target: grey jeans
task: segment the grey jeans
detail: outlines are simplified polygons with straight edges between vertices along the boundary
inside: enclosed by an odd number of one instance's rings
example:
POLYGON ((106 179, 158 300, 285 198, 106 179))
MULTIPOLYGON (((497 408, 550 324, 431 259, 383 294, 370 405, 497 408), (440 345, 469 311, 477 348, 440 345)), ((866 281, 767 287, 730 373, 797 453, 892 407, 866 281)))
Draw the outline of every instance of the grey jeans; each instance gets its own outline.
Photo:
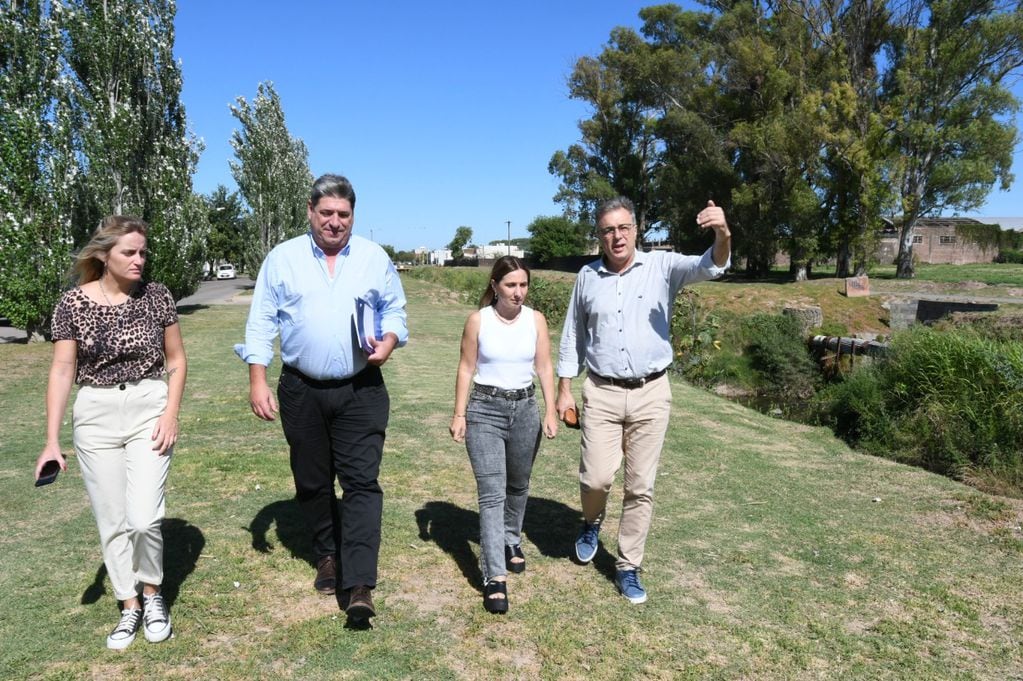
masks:
POLYGON ((503 546, 519 544, 528 495, 530 475, 540 439, 540 420, 535 396, 514 399, 483 394, 473 389, 466 411, 466 446, 477 484, 480 520, 481 568, 484 584, 494 577, 507 574, 503 546))

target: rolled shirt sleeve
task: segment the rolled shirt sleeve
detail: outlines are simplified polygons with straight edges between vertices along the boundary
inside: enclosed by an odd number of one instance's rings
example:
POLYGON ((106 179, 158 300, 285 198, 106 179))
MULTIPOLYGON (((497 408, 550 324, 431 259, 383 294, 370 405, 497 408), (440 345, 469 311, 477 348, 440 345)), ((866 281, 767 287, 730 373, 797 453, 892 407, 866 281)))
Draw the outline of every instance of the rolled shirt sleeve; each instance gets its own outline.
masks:
POLYGON ((376 310, 379 317, 380 334, 393 333, 397 336, 398 342, 397 347, 402 347, 407 343, 408 335, 406 306, 407 302, 400 280, 400 276, 394 267, 392 263, 388 262, 387 271, 384 277, 384 285, 378 300, 376 310))
POLYGON ((274 271, 272 258, 275 252, 271 252, 260 269, 254 289, 252 301, 245 331, 245 343, 234 345, 234 351, 245 363, 269 366, 273 358, 273 343, 278 331, 278 322, 277 318, 278 304, 272 287, 269 282, 274 271))

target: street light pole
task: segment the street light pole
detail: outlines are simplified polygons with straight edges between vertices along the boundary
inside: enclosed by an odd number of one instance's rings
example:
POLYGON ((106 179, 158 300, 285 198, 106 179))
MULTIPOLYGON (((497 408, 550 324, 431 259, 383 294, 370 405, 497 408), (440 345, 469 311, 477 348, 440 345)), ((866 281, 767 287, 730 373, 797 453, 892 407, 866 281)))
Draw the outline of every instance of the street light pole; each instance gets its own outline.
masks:
POLYGON ((507 228, 507 232, 508 236, 507 240, 508 248, 508 254, 510 257, 511 253, 510 230, 510 220, 508 220, 507 222, 506 220, 507 228))

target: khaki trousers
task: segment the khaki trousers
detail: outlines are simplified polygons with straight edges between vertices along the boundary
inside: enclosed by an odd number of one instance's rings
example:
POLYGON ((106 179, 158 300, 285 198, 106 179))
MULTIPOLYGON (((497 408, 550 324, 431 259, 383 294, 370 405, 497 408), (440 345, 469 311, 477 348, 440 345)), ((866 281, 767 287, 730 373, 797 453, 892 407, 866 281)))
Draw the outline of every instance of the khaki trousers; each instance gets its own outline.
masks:
POLYGON ((128 383, 107 387, 81 386, 73 408, 73 440, 86 489, 89 495, 100 536, 103 557, 117 600, 125 600, 137 596, 141 584, 161 585, 163 577, 163 542, 161 522, 165 514, 165 486, 170 464, 170 450, 160 457, 154 450, 151 437, 156 421, 164 411, 167 399, 167 383, 157 379, 144 379, 136 383, 128 383))
POLYGON ((631 389, 613 385, 597 376, 587 375, 582 392, 583 408, 580 474, 581 503, 586 523, 592 523, 603 517, 609 493, 616 474, 624 461, 623 487, 624 494, 618 539, 616 569, 637 569, 643 561, 646 540, 652 518, 654 486, 658 463, 669 421, 672 396, 667 376, 662 376, 641 387, 631 389))

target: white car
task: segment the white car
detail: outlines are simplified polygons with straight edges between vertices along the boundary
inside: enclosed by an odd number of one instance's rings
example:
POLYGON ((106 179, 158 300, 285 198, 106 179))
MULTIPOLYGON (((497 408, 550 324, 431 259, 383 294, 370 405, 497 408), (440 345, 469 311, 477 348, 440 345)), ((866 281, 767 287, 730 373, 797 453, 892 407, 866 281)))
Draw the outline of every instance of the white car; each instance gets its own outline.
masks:
POLYGON ((218 280, 225 279, 236 279, 236 274, 234 265, 229 263, 218 265, 216 277, 218 280))

